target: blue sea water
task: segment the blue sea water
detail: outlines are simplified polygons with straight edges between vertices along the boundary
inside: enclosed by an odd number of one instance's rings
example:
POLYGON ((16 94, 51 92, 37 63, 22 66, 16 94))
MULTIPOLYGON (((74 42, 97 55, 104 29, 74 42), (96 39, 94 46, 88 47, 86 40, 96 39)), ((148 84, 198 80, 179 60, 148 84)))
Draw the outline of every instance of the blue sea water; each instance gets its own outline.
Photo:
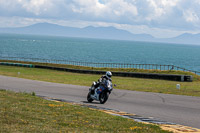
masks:
POLYGON ((40 58, 45 59, 67 60, 76 61, 88 62, 103 63, 118 63, 149 64, 174 65, 192 70, 200 71, 200 45, 190 45, 174 44, 160 43, 146 42, 126 41, 112 40, 94 39, 76 38, 58 37, 46 36, 24 35, 0 34, 0 56, 7 57, 7 56, 12 57, 40 58))

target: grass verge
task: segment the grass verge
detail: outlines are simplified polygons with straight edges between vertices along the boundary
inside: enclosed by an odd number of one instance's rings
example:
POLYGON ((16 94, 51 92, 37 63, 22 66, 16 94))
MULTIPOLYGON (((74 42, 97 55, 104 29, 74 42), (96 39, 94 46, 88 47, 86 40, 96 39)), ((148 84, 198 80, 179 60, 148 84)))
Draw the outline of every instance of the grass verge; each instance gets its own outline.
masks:
MULTIPOLYGON (((196 80, 192 82, 184 82, 168 81, 164 80, 144 79, 138 78, 118 77, 114 77, 113 75, 113 83, 119 85, 115 88, 118 89, 123 89, 137 91, 154 92, 158 93, 173 94, 181 95, 196 96, 200 96, 200 81, 196 80), (181 85, 181 89, 176 89, 176 84, 180 84, 181 85)), ((65 72, 61 71, 49 70, 44 69, 28 68, 21 67, 7 66, 0 66, 0 75, 12 76, 22 78, 37 80, 52 82, 77 85, 90 86, 92 82, 92 81, 96 81, 101 75, 82 74, 65 72)))
POLYGON ((167 133, 167 131, 161 130, 159 126, 154 125, 146 124, 139 123, 129 119, 121 118, 123 117, 114 116, 98 111, 89 109, 85 107, 58 102, 48 101, 35 96, 33 94, 21 93, 15 93, 10 91, 0 90, 0 131, 5 133, 10 132, 123 132, 146 133, 167 133))

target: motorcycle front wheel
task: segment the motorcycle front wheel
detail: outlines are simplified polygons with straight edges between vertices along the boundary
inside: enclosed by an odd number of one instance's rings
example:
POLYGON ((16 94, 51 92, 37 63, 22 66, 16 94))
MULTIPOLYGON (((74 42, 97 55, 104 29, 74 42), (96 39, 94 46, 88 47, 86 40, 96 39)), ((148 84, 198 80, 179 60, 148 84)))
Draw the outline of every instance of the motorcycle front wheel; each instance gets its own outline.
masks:
POLYGON ((91 97, 91 92, 89 92, 87 96, 87 101, 91 103, 93 100, 91 97))
POLYGON ((106 102, 109 96, 109 92, 104 92, 100 94, 99 99, 100 103, 103 104, 106 102))

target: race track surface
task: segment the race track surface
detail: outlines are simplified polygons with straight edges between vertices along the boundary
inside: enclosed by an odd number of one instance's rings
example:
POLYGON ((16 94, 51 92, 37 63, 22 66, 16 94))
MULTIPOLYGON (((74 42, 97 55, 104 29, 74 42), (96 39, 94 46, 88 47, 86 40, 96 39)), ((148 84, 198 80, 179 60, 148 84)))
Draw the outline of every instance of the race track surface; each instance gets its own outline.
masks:
POLYGON ((200 98, 198 97, 182 96, 166 94, 154 93, 141 92, 124 90, 120 90, 114 89, 108 100, 105 104, 99 104, 99 102, 87 103, 87 99, 86 99, 89 87, 83 86, 71 85, 54 83, 39 81, 24 79, 12 77, 2 76, 0 74, 0 89, 4 89, 19 92, 34 92, 38 95, 67 100, 68 101, 73 101, 79 103, 90 104, 95 106, 108 108, 111 109, 123 111, 129 113, 136 114, 144 117, 148 117, 169 122, 171 122, 200 129, 200 98))

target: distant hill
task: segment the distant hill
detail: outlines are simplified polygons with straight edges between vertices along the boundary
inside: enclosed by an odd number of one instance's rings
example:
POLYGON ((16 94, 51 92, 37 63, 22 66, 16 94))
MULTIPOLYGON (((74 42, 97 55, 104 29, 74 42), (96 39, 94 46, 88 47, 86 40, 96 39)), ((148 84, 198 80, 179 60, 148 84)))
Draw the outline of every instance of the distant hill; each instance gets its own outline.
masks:
POLYGON ((187 44, 199 44, 200 46, 200 34, 193 34, 185 33, 181 35, 174 38, 169 39, 170 42, 178 43, 187 44))
POLYGON ((178 43, 185 44, 200 44, 200 34, 190 34, 186 33, 181 35, 174 38, 161 39, 155 38, 152 36, 148 34, 133 34, 125 30, 117 29, 113 27, 96 27, 88 26, 90 27, 81 28, 67 27, 54 24, 46 23, 40 23, 36 24, 24 27, 14 28, 0 28, 0 33, 6 33, 23 34, 27 34, 44 35, 61 36, 74 37, 93 38, 108 39, 127 40, 143 41, 158 42, 178 43))
POLYGON ((72 37, 76 37, 95 38, 113 39, 128 40, 144 40, 149 41, 149 39, 153 39, 154 38, 150 35, 144 34, 132 34, 129 32, 124 30, 120 30, 113 27, 93 27, 91 26, 83 28, 79 28, 67 27, 54 24, 46 23, 39 23, 37 24, 31 25, 26 27, 14 28, 0 28, 0 33, 8 33, 23 34, 27 34, 46 35, 65 36, 72 37))

